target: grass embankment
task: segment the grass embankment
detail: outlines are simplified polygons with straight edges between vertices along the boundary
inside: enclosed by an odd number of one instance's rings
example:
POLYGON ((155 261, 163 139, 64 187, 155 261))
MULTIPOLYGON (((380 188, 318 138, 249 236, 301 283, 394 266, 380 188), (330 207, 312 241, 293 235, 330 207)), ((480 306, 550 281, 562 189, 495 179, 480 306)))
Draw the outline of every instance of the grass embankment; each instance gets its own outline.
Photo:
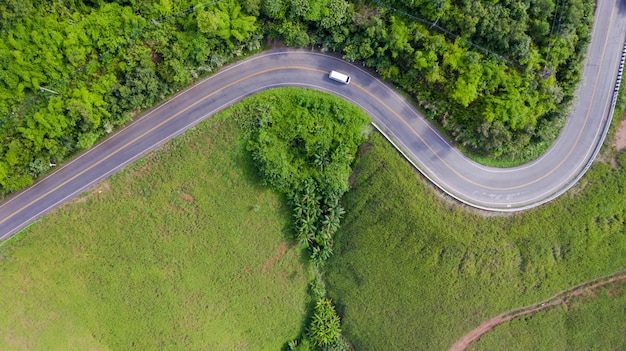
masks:
POLYGON ((3 248, 5 256, 0 262, 0 350, 85 350, 166 350, 171 349, 206 350, 277 350, 300 333, 307 303, 307 283, 310 277, 302 263, 299 250, 285 243, 291 232, 291 215, 283 199, 262 185, 240 138, 238 123, 218 117, 201 125, 100 185, 97 189, 45 217, 3 248))
MULTIPOLYGON (((624 223, 626 216, 626 153, 619 157, 619 168, 600 163, 595 165, 575 188, 550 204, 516 215, 486 218, 469 212, 448 201, 423 182, 413 169, 378 135, 373 135, 355 171, 353 189, 344 196, 345 218, 336 238, 336 254, 329 261, 327 271, 329 293, 336 303, 341 316, 344 333, 359 350, 445 350, 459 338, 485 320, 510 309, 542 301, 560 291, 595 277, 601 276, 626 268, 626 234, 624 223)), ((623 312, 617 308, 619 301, 605 299, 598 302, 607 313, 603 318, 618 322, 623 312)), ((587 330, 588 324, 567 324, 567 345, 573 345, 587 330)), ((562 335, 547 333, 539 336, 544 345, 562 345, 562 335)), ((617 335, 624 331, 603 329, 604 334, 617 335)))

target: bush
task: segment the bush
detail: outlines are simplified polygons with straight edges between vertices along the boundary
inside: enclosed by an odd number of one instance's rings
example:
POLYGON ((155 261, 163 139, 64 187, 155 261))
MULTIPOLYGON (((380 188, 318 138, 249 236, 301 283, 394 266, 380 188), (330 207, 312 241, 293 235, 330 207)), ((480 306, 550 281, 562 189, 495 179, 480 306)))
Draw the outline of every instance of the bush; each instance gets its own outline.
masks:
POLYGON ((333 236, 337 229, 344 212, 338 200, 348 188, 348 180, 355 155, 358 147, 364 140, 368 117, 355 107, 335 97, 314 91, 304 92, 300 89, 281 89, 257 95, 244 110, 255 115, 253 124, 244 126, 250 129, 247 147, 260 171, 266 184, 287 195, 293 208, 294 227, 297 239, 303 246, 308 248, 311 259, 317 263, 322 263, 332 254, 333 236))
POLYGON ((308 334, 314 344, 321 347, 328 347, 338 344, 341 338, 340 320, 336 313, 335 308, 330 299, 324 297, 317 301, 314 311, 314 314, 309 327, 308 334))

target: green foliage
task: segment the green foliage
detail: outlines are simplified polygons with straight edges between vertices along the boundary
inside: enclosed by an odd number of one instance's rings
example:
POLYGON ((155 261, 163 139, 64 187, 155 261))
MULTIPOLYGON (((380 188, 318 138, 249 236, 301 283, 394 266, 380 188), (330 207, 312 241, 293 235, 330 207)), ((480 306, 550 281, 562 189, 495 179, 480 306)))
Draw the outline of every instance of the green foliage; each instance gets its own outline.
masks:
MULTIPOLYGON (((63 161, 78 151, 88 148, 115 128, 127 122, 141 110, 148 108, 207 72, 221 66, 245 50, 257 50, 261 47, 256 18, 243 13, 237 1, 225 1, 207 9, 202 5, 190 14, 187 10, 195 5, 188 1, 108 2, 87 2, 77 1, 36 3, 28 1, 18 2, 11 1, 1 4, 0 64, 4 69, 0 73, 0 160, 11 165, 0 172, 0 191, 2 195, 18 190, 38 176, 47 173, 44 164, 63 161), (174 14, 173 18, 159 19, 156 25, 148 19, 174 14), (39 91, 40 86, 51 89, 60 94, 39 91), (215 26, 210 33, 202 33, 210 23, 215 26)), ((244 3, 246 11, 254 11, 255 3, 251 0, 244 3)))
POLYGON ((28 16, 34 10, 31 1, 17 0, 7 0, 0 3, 0 27, 6 28, 11 26, 23 18, 28 16))
POLYGON ((270 34, 291 46, 321 45, 323 49, 342 52, 348 61, 360 61, 409 93, 444 130, 465 149, 472 153, 512 163, 526 161, 536 157, 554 141, 572 100, 589 34, 593 5, 579 0, 556 4, 551 0, 530 3, 522 0, 502 2, 469 1, 465 2, 394 0, 384 2, 401 11, 397 12, 360 2, 355 6, 350 6, 343 1, 313 0, 282 1, 273 12, 265 12, 272 20, 270 34), (464 40, 448 38, 430 26, 426 26, 402 13, 430 20, 493 53, 471 47, 464 40), (551 24, 556 17, 561 25, 551 24))
POLYGON ((123 42, 126 37, 131 36, 145 23, 143 19, 133 14, 131 9, 114 4, 105 4, 96 11, 91 11, 81 5, 73 8, 60 5, 51 7, 41 6, 30 8, 30 16, 11 22, 9 30, 0 35, 0 62, 4 59, 9 70, 0 76, 0 112, 3 118, 11 113, 9 118, 5 118, 0 130, 3 140, 13 141, 9 148, 0 148, 0 159, 4 158, 12 164, 12 168, 2 175, 0 191, 4 193, 19 190, 24 183, 20 181, 29 174, 33 176, 47 173, 44 165, 51 161, 61 160, 75 151, 90 147, 105 131, 118 123, 114 114, 115 108, 104 101, 117 81, 116 72, 106 72, 100 60, 104 51, 112 50, 123 42), (43 85, 60 93, 60 95, 38 92, 43 85), (11 155, 13 147, 22 157, 16 158, 11 155), (70 83, 71 77, 80 78, 70 83), (33 94, 47 97, 38 99, 33 94))
POLYGON ((341 335, 340 320, 336 313, 335 308, 330 299, 326 298, 322 298, 317 301, 308 331, 309 336, 316 346, 323 347, 329 346, 334 344, 341 339, 341 335))
MULTIPOLYGON (((381 136, 373 134, 355 169, 353 188, 341 199, 347 213, 335 238, 335 253, 324 266, 327 288, 341 317, 343 333, 358 350, 444 350, 484 321, 510 309, 536 303, 579 283, 624 269, 626 250, 625 207, 626 189, 626 153, 622 152, 617 159, 619 167, 601 163, 595 164, 577 186, 563 196, 539 208, 518 214, 494 217, 461 208, 433 191, 381 136)), ((605 299, 596 308, 599 315, 567 316, 565 311, 554 311, 559 317, 550 317, 552 311, 521 321, 497 334, 505 339, 501 342, 496 337, 478 349, 548 349, 555 345, 564 345, 559 349, 585 349, 596 336, 607 335, 604 349, 620 349, 624 338, 618 338, 614 328, 598 330, 593 320, 607 320, 610 326, 623 324, 623 314, 618 300, 605 299), (522 335, 527 328, 540 334, 522 335), (582 335, 590 335, 589 341, 582 341, 582 335), (576 323, 577 317, 589 322, 576 323)))
POLYGON ((291 0, 290 5, 289 12, 292 18, 297 19, 302 19, 319 23, 322 28, 328 29, 342 25, 347 20, 349 5, 346 0, 291 0))
POLYGON ((284 19, 287 8, 287 2, 284 0, 262 0, 262 6, 263 13, 267 16, 272 19, 284 19))
POLYGON ((331 302, 326 296, 326 288, 318 269, 333 253, 333 236, 339 228, 341 218, 345 213, 338 200, 348 188, 348 179, 357 149, 364 140, 368 117, 356 107, 334 96, 310 90, 287 88, 281 88, 258 94, 245 100, 239 114, 250 114, 245 118, 239 118, 239 122, 246 132, 247 147, 266 184, 282 193, 286 194, 293 209, 293 224, 297 240, 308 252, 313 263, 315 276, 310 288, 316 303, 306 334, 299 340, 293 340, 287 344, 290 350, 349 350, 348 346, 341 336, 339 319, 331 302))
POLYGON ((303 192, 299 192, 290 195, 290 202, 293 208, 293 216, 297 239, 303 246, 310 249, 311 258, 314 262, 322 263, 332 254, 333 236, 340 226, 340 220, 345 212, 339 203, 339 197, 337 196, 328 201, 317 195, 314 187, 310 184, 303 192))
POLYGON ((309 351, 313 348, 312 347, 308 339, 304 338, 300 340, 295 339, 289 342, 287 346, 290 351, 309 351))
POLYGON ((350 167, 358 147, 364 140, 364 132, 368 117, 355 107, 329 95, 312 91, 306 93, 299 89, 285 89, 260 94, 254 98, 255 127, 251 133, 248 148, 268 184, 282 193, 305 192, 310 184, 322 198, 331 199, 342 195, 348 188, 348 178, 351 171, 350 167))
POLYGON ((253 16, 248 16, 241 12, 241 8, 239 4, 235 3, 233 0, 223 1, 218 3, 216 9, 202 12, 197 16, 199 30, 203 33, 221 38, 226 42, 229 47, 234 47, 232 39, 238 43, 245 41, 256 28, 255 24, 256 18, 253 16))
POLYGON ((303 23, 287 21, 283 21, 280 25, 275 25, 270 33, 273 36, 282 39, 286 45, 294 47, 305 47, 309 45, 311 41, 309 34, 307 32, 307 27, 303 23))
POLYGON ((246 108, 254 114, 254 121, 250 128, 248 148, 266 183, 278 191, 287 195, 293 208, 293 219, 297 240, 308 249, 312 261, 322 264, 332 254, 333 236, 337 229, 344 211, 339 203, 339 198, 348 188, 348 179, 350 175, 355 153, 365 137, 365 126, 369 117, 355 107, 335 97, 322 93, 297 89, 280 89, 259 94, 251 99, 246 108))

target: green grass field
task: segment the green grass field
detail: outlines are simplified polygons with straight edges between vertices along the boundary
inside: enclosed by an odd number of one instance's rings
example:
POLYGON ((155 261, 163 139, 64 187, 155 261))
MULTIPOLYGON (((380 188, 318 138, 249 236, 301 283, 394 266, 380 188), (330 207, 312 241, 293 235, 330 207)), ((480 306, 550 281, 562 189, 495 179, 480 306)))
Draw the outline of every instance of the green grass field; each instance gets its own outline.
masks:
POLYGON ((620 286, 611 286, 593 291, 571 301, 568 307, 562 306, 538 313, 532 316, 511 321, 486 334, 477 342, 471 346, 469 350, 544 350, 548 351, 559 350, 626 350, 626 285, 620 286))
POLYGON ((290 212, 283 199, 262 185, 239 137, 239 123, 219 117, 201 125, 100 185, 94 190, 47 216, 4 246, 0 265, 0 350, 278 350, 289 340, 298 336, 304 323, 307 304, 307 283, 310 277, 298 250, 287 243, 291 233, 290 212))
MULTIPOLYGON (((507 310, 541 301, 562 290, 587 280, 623 269, 626 265, 626 169, 605 164, 597 163, 576 187, 550 204, 517 215, 484 217, 477 213, 463 209, 432 188, 378 135, 373 135, 369 144, 365 148, 354 175, 352 189, 342 200, 347 213, 336 240, 336 254, 329 261, 326 274, 330 293, 339 308, 344 333, 359 350, 445 350, 459 338, 485 320, 507 310)), ((545 334, 538 336, 544 344, 566 345, 577 342, 568 336, 587 333, 588 324, 572 324, 569 335, 545 334)), ((597 309, 607 311, 606 319, 618 318, 613 313, 623 314, 617 303, 597 309)), ((626 154, 621 154, 619 163, 626 166, 626 154)), ((609 344, 616 348, 623 344, 609 344)))

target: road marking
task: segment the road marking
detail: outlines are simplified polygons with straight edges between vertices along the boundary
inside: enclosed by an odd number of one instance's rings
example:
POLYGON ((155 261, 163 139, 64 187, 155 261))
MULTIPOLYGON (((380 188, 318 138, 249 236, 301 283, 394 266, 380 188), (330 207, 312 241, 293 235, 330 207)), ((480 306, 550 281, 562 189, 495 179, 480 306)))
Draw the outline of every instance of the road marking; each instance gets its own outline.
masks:
POLYGON ((406 120, 392 109, 384 102, 368 90, 362 86, 356 83, 352 85, 356 86, 363 91, 382 105, 395 116, 430 150, 432 154, 436 156, 445 166, 458 176, 468 182, 481 187, 486 187, 473 181, 465 177, 453 168, 442 158, 439 155, 414 129, 406 120))
MULTIPOLYGON (((545 174, 529 182, 510 187, 494 187, 476 182, 464 176, 448 164, 419 134, 407 121, 376 96, 360 85, 353 83, 357 87, 376 100, 401 121, 430 151, 447 168, 463 180, 469 183, 488 190, 499 191, 507 191, 519 189, 536 183, 544 179, 552 174, 557 170, 568 160, 582 136, 584 127, 581 127, 572 146, 566 155, 557 165, 545 174)), ((598 69, 595 79, 594 87, 588 108, 582 126, 586 125, 588 121, 599 81, 600 69, 598 69)), ((607 35, 604 43, 603 50, 600 62, 604 62, 609 36, 607 35)), ((611 26, 614 16, 615 8, 612 9, 609 26, 611 26)), ((448 185, 448 189, 452 187, 437 176, 440 180, 448 185)))
MULTIPOLYGON (((210 93, 149 129, 96 162, 38 197, 3 219, 0 222, 2 224, 35 203, 59 189, 120 152, 129 146, 212 96, 226 89, 243 81, 262 74, 274 71, 288 69, 298 69, 321 72, 327 74, 328 71, 308 67, 298 66, 280 66, 259 71, 234 81, 210 93)), ((566 156, 557 166, 542 176, 530 182, 512 187, 501 188, 480 184, 466 177, 450 166, 414 129, 406 120, 375 95, 357 83, 352 84, 367 94, 377 101, 389 111, 405 125, 409 128, 414 135, 421 141, 444 166, 466 182, 485 189, 504 191, 518 189, 535 183, 549 176, 562 166, 572 153, 575 147, 582 135, 582 128, 578 133, 576 141, 566 156)), ((169 100, 139 118, 139 120, 161 108, 173 100, 169 100)), ((592 95, 592 102, 595 95, 599 79, 600 70, 598 70, 592 95)), ((591 110, 591 105, 590 103, 585 117, 583 125, 587 124, 591 110)), ((608 34, 605 40, 601 61, 603 61, 606 51, 606 45, 608 41, 608 34)), ((210 80, 209 78, 183 91, 185 93, 195 86, 200 85, 210 80)), ((610 22, 613 22, 614 8, 612 9, 610 22)), ((128 127, 127 126, 113 135, 112 137, 118 134, 128 127)), ((129 126, 136 123, 132 121, 129 126)), ((68 164, 74 162, 72 159, 68 164)), ((85 153, 90 153, 91 149, 85 153)))
MULTIPOLYGON (((542 176, 537 178, 537 179, 524 185, 528 185, 533 184, 547 177, 553 173, 565 163, 569 158, 573 152, 581 137, 585 126, 588 122, 594 100, 597 91, 597 87, 600 80, 599 77, 602 69, 598 69, 596 74, 594 86, 583 124, 578 133, 574 143, 570 149, 565 157, 561 159, 557 166, 542 176)), ((601 57, 600 62, 604 62, 604 58, 606 53, 608 38, 609 40, 609 36, 607 33, 605 40, 601 57)), ((612 8, 609 24, 610 29, 614 18, 615 7, 612 8)), ((510 188, 510 189, 520 188, 519 187, 510 188)), ((509 188, 505 188, 504 190, 509 190, 509 188)))
POLYGON ((206 95, 200 99, 159 123, 110 153, 92 165, 79 172, 73 176, 29 202, 0 221, 0 224, 2 224, 35 203, 59 189, 107 160, 120 152, 132 144, 184 113, 214 95, 226 89, 243 81, 262 74, 278 70, 289 69, 301 69, 318 71, 327 73, 327 71, 299 66, 281 66, 262 70, 236 80, 206 95))

